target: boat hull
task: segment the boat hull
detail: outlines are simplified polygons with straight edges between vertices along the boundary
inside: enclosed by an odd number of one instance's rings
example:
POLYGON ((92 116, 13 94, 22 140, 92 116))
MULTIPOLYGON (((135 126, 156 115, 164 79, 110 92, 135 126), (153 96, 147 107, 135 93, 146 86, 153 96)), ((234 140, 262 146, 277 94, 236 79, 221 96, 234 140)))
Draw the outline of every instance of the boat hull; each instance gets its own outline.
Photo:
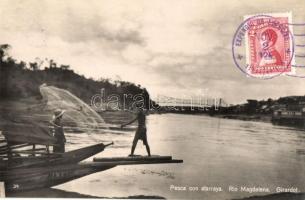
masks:
POLYGON ((116 166, 123 165, 155 164, 178 163, 182 163, 184 160, 176 160, 169 156, 153 156, 123 157, 101 158, 95 158, 93 162, 84 162, 78 163, 78 162, 104 150, 105 147, 109 145, 99 144, 95 145, 68 152, 63 154, 59 157, 45 160, 38 160, 40 161, 26 163, 24 162, 19 165, 13 165, 14 167, 7 166, 4 170, 0 170, 0 180, 5 183, 6 192, 18 192, 42 188, 46 188, 61 184, 72 180, 98 172, 110 169, 116 166))
POLYGON ((39 167, 38 168, 20 169, 13 169, 6 172, 2 172, 1 175, 5 183, 6 192, 16 192, 42 188, 50 187, 64 183, 78 178, 109 169, 115 167, 115 165, 95 166, 89 163, 82 163, 78 164, 74 164, 39 167))
POLYGON ((76 164, 72 164, 52 165, 41 167, 34 167, 25 169, 17 168, 6 171, 0 173, 0 175, 4 180, 7 192, 14 192, 30 190, 39 188, 43 188, 50 187, 64 183, 75 179, 95 173, 110 169, 116 166, 125 165, 159 164, 182 163, 183 160, 172 159, 171 156, 154 156, 150 157, 144 156, 146 157, 134 157, 100 158, 95 158, 93 162, 84 162, 76 164))
POLYGON ((33 167, 40 167, 53 165, 64 164, 75 164, 92 156, 103 151, 107 145, 102 144, 104 143, 101 143, 93 145, 90 146, 75 150, 63 153, 62 155, 54 157, 55 156, 50 155, 50 157, 17 157, 10 160, 2 161, 1 160, 0 166, 0 170, 4 171, 6 170, 10 170, 16 168, 24 168, 22 169, 33 167))

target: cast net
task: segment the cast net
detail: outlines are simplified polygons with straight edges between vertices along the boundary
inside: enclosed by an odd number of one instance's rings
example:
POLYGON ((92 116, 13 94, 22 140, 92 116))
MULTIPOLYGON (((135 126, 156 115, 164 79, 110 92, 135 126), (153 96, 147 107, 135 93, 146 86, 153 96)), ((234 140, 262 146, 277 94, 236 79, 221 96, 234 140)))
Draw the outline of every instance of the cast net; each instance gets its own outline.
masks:
POLYGON ((52 116, 54 110, 58 109, 65 110, 64 116, 62 120, 65 125, 67 130, 69 131, 69 127, 73 132, 84 132, 99 131, 104 130, 109 128, 108 126, 99 114, 88 105, 80 99, 71 93, 69 91, 52 86, 48 86, 44 84, 40 86, 40 92, 43 98, 44 105, 43 110, 50 113, 52 116))
POLYGON ((55 110, 58 109, 65 110, 62 120, 62 125, 63 123, 65 133, 76 133, 80 132, 89 134, 94 133, 101 133, 109 131, 109 127, 98 113, 96 112, 88 105, 69 91, 55 87, 42 84, 39 89, 42 96, 42 100, 32 102, 15 101, 10 104, 10 108, 6 111, 1 108, 3 111, 0 116, 0 129, 8 142, 15 143, 45 144, 48 145, 54 144, 55 140, 53 136, 52 126, 50 122, 55 110))

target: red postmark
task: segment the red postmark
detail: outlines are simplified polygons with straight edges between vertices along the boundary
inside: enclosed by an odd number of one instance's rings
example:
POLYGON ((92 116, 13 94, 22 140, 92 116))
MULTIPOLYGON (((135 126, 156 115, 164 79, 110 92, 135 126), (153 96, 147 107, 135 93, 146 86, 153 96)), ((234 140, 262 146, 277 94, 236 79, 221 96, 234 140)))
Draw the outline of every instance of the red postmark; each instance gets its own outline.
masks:
POLYGON ((249 74, 256 76, 292 73, 291 63, 292 57, 292 44, 290 32, 289 27, 289 16, 283 16, 275 17, 271 17, 256 17, 248 21, 248 26, 249 28, 246 34, 246 40, 247 62, 248 67, 247 70, 249 74))

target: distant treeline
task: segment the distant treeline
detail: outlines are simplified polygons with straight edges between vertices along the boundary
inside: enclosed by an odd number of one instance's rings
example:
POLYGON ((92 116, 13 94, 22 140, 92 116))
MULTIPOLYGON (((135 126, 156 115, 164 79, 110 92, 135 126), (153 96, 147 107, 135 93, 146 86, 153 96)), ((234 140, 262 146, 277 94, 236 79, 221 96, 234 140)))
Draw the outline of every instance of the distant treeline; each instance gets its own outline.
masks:
MULTIPOLYGON (((89 103, 93 95, 100 94, 103 87, 107 94, 116 94, 122 97, 125 94, 137 95, 135 94, 144 94, 147 101, 151 103, 148 92, 142 87, 133 83, 119 80, 114 81, 104 78, 100 78, 98 81, 91 78, 87 78, 74 72, 69 65, 61 65, 52 60, 45 59, 44 61, 38 61, 27 63, 23 61, 17 61, 7 53, 9 48, 11 48, 9 44, 0 45, 0 100, 7 100, 31 97, 40 98, 39 86, 44 83, 68 90, 69 91, 84 101, 89 103)), ((127 101, 132 101, 131 99, 127 99, 127 101)))
POLYGON ((302 111, 305 106, 305 96, 287 96, 285 97, 281 97, 277 99, 272 99, 270 98, 266 100, 261 100, 249 99, 248 98, 247 103, 235 105, 233 105, 223 108, 222 108, 216 113, 223 114, 245 114, 249 115, 258 114, 263 114, 270 115, 275 111, 281 109, 281 110, 296 111, 302 111))
POLYGON ((188 114, 198 114, 221 115, 267 115, 272 116, 273 112, 279 110, 279 109, 283 110, 294 111, 300 111, 305 112, 305 96, 287 96, 285 97, 281 97, 277 99, 273 99, 269 98, 267 100, 263 100, 247 99, 247 103, 225 106, 220 106, 222 105, 206 107, 200 106, 164 106, 158 111, 163 112, 177 113, 188 114))

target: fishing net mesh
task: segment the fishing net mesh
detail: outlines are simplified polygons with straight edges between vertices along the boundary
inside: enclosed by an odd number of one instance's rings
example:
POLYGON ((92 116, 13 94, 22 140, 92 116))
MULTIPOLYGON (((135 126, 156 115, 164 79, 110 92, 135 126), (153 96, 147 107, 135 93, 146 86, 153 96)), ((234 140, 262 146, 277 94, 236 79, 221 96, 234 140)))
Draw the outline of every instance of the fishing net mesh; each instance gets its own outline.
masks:
POLYGON ((71 93, 69 91, 52 86, 48 86, 44 84, 40 86, 40 92, 43 98, 44 106, 44 111, 50 111, 51 115, 57 109, 65 110, 64 116, 62 120, 63 120, 63 124, 69 128, 69 127, 75 131, 89 132, 92 131, 100 131, 104 129, 108 129, 109 127, 98 113, 80 99, 71 93))
POLYGON ((56 140, 53 135, 53 127, 50 122, 54 113, 54 111, 58 109, 65 110, 62 120, 62 125, 63 123, 65 133, 70 133, 74 134, 79 132, 88 134, 92 138, 97 141, 101 141, 101 138, 93 135, 99 135, 90 133, 104 133, 109 130, 109 127, 98 113, 95 112, 92 108, 70 92, 69 91, 52 86, 48 86, 44 84, 39 87, 42 96, 42 100, 36 101, 31 100, 31 102, 15 101, 8 104, 9 107, 6 112, 0 112, 0 142, 4 135, 6 140, 13 143, 47 144, 45 145, 54 144, 56 140))

